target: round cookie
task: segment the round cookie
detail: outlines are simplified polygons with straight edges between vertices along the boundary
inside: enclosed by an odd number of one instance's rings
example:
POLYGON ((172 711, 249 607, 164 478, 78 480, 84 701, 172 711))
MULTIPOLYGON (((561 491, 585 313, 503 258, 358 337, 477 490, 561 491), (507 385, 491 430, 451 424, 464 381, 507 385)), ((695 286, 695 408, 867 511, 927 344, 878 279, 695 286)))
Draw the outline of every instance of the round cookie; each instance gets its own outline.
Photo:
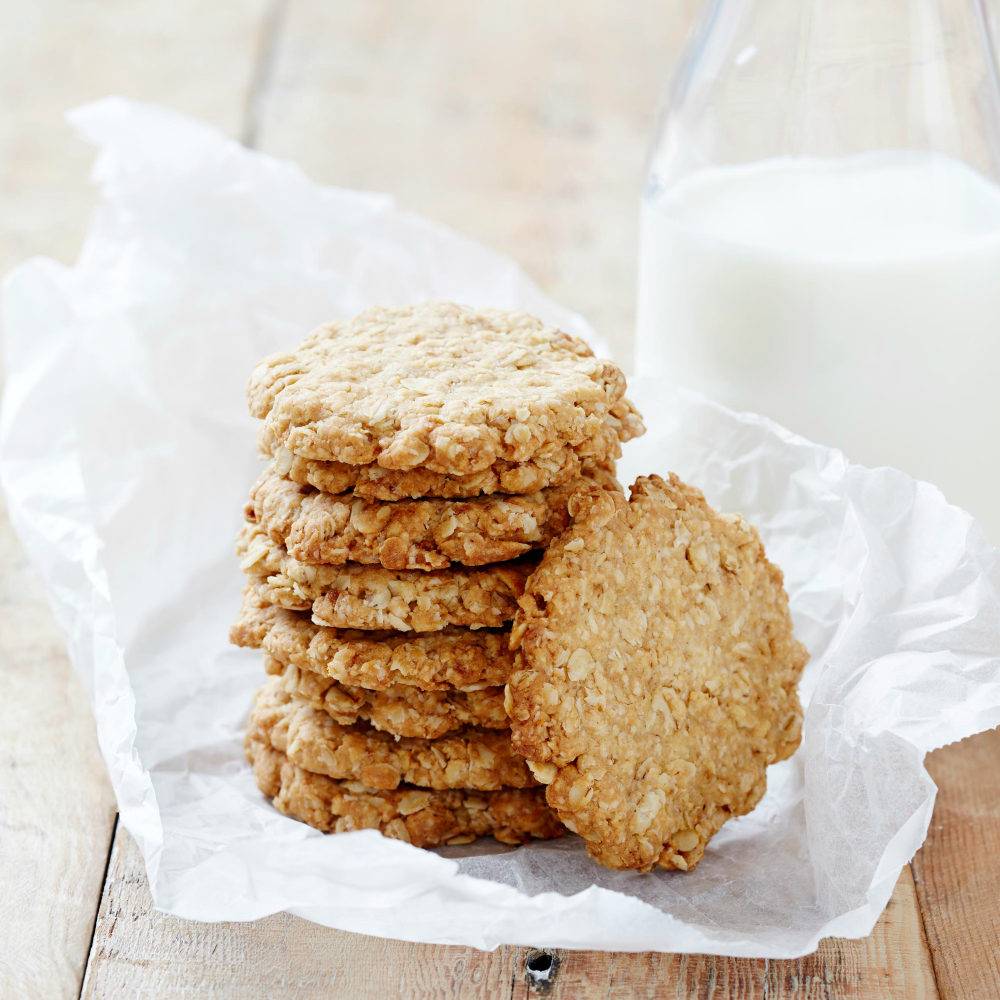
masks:
POLYGON ((365 725, 343 726, 334 721, 329 714, 291 696, 284 689, 281 677, 271 676, 257 692, 248 722, 248 733, 267 734, 268 741, 304 769, 340 780, 356 780, 371 788, 392 790, 402 783, 437 789, 460 788, 482 790, 532 787, 538 784, 523 758, 512 750, 509 731, 467 728, 434 740, 395 737, 365 725))
POLYGON ((255 585, 245 589, 240 615, 230 630, 230 639, 235 645, 266 650, 280 660, 348 685, 381 691, 400 684, 428 691, 472 691, 505 684, 513 667, 514 656, 509 647, 510 630, 490 629, 473 630, 452 626, 430 633, 349 630, 317 625, 304 613, 292 611, 268 603, 255 585))
POLYGON ((585 342, 547 326, 526 313, 464 307, 443 301, 398 308, 371 307, 357 316, 320 327, 304 339, 294 351, 265 358, 253 372, 247 391, 251 414, 265 420, 264 436, 303 458, 404 470, 421 467, 448 475, 466 475, 487 469, 497 461, 524 462, 552 443, 577 445, 595 436, 625 388, 625 377, 613 362, 596 359, 585 342))
POLYGON ((276 471, 300 485, 310 485, 331 495, 352 491, 357 496, 386 501, 432 497, 458 499, 498 493, 523 494, 562 484, 577 476, 614 475, 614 461, 621 456, 621 444, 641 435, 645 429, 637 412, 626 398, 614 404, 598 435, 576 446, 554 443, 541 447, 528 461, 518 463, 498 459, 489 468, 466 475, 450 475, 419 468, 408 470, 385 469, 376 464, 352 465, 341 462, 309 459, 297 456, 262 432, 257 436, 262 456, 273 459, 276 471))
POLYGON ((275 543, 283 545, 291 558, 308 563, 339 565, 349 562, 382 566, 394 570, 413 569, 426 570, 447 568, 453 562, 472 567, 514 559, 533 549, 544 547, 568 525, 567 502, 574 492, 591 485, 621 489, 616 480, 606 474, 601 480, 577 478, 563 485, 520 496, 497 494, 464 500, 426 499, 387 502, 356 497, 352 492, 334 495, 294 483, 271 468, 253 486, 245 512, 246 521, 258 525, 275 543))
POLYGON ((655 476, 637 480, 629 501, 619 494, 597 490, 576 494, 569 507, 574 522, 549 549, 527 585, 511 635, 519 660, 505 690, 514 748, 528 759, 535 775, 547 785, 546 799, 568 827, 585 838, 590 855, 609 868, 649 871, 655 866, 689 870, 699 863, 707 843, 729 817, 749 812, 764 794, 766 765, 789 757, 799 745, 802 715, 796 688, 809 654, 794 637, 781 571, 768 562, 755 529, 737 515, 720 515, 707 505, 701 493, 672 476, 667 482, 655 476))
POLYGON ((408 685, 398 685, 374 691, 359 687, 344 685, 320 674, 305 670, 265 654, 265 668, 269 674, 280 677, 285 692, 293 697, 327 713, 336 722, 347 727, 364 721, 379 731, 402 737, 434 739, 469 726, 491 729, 510 729, 504 705, 504 688, 496 686, 470 692, 448 691, 425 691, 408 685))
POLYGON ((293 610, 311 610, 315 622, 337 628, 431 632, 453 625, 471 628, 498 627, 513 619, 525 580, 537 564, 536 559, 522 559, 475 568, 456 567, 438 570, 390 570, 380 566, 310 564, 292 558, 259 527, 247 524, 238 534, 236 547, 241 569, 250 576, 267 602, 293 610))
POLYGON ((462 499, 497 493, 516 494, 532 493, 547 487, 561 485, 579 475, 604 472, 612 476, 615 457, 602 460, 583 458, 573 449, 566 446, 552 446, 525 463, 496 462, 486 470, 463 476, 451 476, 421 468, 410 470, 389 470, 373 464, 358 466, 337 462, 304 459, 283 448, 275 449, 274 466, 279 472, 300 485, 310 485, 327 493, 336 494, 351 491, 357 496, 385 501, 439 497, 447 499, 462 499))
POLYGON ((377 829, 385 836, 424 848, 470 843, 478 836, 491 835, 504 844, 519 845, 533 838, 546 839, 560 836, 566 831, 546 804, 542 789, 507 789, 491 792, 459 790, 434 791, 403 786, 393 791, 369 789, 359 782, 339 781, 307 771, 293 763, 285 754, 249 733, 245 753, 253 766, 256 783, 279 812, 326 832, 340 833, 366 829, 377 829))

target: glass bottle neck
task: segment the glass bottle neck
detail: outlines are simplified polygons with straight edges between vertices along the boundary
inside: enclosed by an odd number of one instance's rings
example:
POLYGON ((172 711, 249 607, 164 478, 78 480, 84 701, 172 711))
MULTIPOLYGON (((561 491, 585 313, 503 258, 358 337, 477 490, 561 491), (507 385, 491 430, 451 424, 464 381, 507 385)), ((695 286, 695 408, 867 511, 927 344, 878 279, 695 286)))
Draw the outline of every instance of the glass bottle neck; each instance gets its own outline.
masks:
POLYGON ((965 162, 984 175, 1000 182, 1000 75, 992 42, 986 0, 706 0, 677 70, 651 152, 649 178, 652 185, 669 186, 674 180, 705 167, 746 163, 777 157, 839 157, 884 150, 908 150, 939 153, 965 162))

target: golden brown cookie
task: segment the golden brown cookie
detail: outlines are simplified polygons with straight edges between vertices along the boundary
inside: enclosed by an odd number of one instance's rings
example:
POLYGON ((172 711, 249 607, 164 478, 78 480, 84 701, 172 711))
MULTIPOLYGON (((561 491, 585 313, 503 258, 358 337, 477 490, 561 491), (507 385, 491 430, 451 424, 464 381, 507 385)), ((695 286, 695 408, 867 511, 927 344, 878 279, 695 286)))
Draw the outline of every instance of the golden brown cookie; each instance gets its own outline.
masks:
POLYGON ((497 459, 523 463, 551 443, 577 445, 595 436, 626 388, 623 374, 613 362, 596 359, 585 342, 547 326, 525 313, 464 307, 442 301, 398 308, 371 307, 352 319, 327 324, 314 331, 291 352, 270 356, 256 367, 247 389, 251 413, 265 420, 267 439, 304 458, 405 470, 421 467, 451 475, 466 475, 489 468, 497 459))
POLYGON ((542 446, 527 462, 513 462, 497 459, 489 468, 466 475, 450 475, 419 468, 408 470, 385 469, 376 464, 350 465, 342 462, 308 459, 295 455, 269 436, 267 425, 261 425, 258 444, 263 456, 273 458, 276 471, 300 485, 310 485, 331 495, 352 491, 356 496, 386 501, 431 497, 460 499, 496 493, 524 494, 563 484, 578 476, 613 477, 615 460, 621 456, 621 444, 641 435, 645 429, 637 412, 626 398, 615 403, 596 436, 576 446, 554 443, 542 446))
POLYGON ((289 556, 301 562, 338 565, 350 562, 382 566, 395 570, 412 569, 425 570, 446 568, 453 562, 474 567, 513 559, 531 550, 545 547, 568 524, 567 501, 575 491, 593 485, 620 489, 618 482, 606 474, 601 481, 581 478, 531 494, 512 496, 497 494, 465 500, 427 499, 388 502, 361 498, 349 493, 333 495, 296 484, 270 468, 256 481, 245 509, 246 521, 260 526, 274 542, 285 546, 289 556))
POLYGON ((460 567, 431 571, 390 569, 349 563, 338 566, 304 563, 289 556, 283 546, 274 542, 259 526, 246 524, 237 536, 236 551, 240 558, 240 568, 250 576, 267 602, 293 610, 311 610, 316 623, 345 629, 371 629, 430 632, 452 625, 471 628, 500 627, 513 618, 525 580, 538 562, 530 558, 467 569, 460 567))
POLYGON ((614 458, 600 462, 580 456, 574 449, 552 447, 551 454, 536 454, 530 462, 518 463, 495 462, 489 469, 464 476, 450 476, 420 468, 406 471, 383 469, 376 465, 355 466, 342 463, 304 459, 278 448, 274 462, 275 468, 294 482, 334 494, 352 491, 358 496, 385 501, 430 497, 463 499, 496 493, 517 494, 531 493, 547 487, 558 486, 578 476, 614 475, 614 458))
POLYGON ((375 691, 347 685, 265 654, 265 668, 268 673, 280 677, 286 694, 328 713, 336 723, 348 726, 364 721, 376 729, 394 736, 433 739, 469 726, 491 729, 510 729, 504 705, 504 688, 495 686, 469 692, 447 691, 425 691, 408 685, 398 685, 375 691))
POLYGON ((456 788, 490 790, 508 787, 523 788, 538 785, 523 759, 512 750, 509 731, 467 728, 434 740, 394 737, 365 725, 343 726, 334 721, 329 714, 287 694, 280 678, 271 676, 257 692, 248 723, 248 738, 266 739, 298 765, 309 771, 342 780, 359 780, 369 788, 394 790, 401 782, 436 789, 456 788))
POLYGON ((425 848, 469 843, 478 836, 489 835, 506 844, 523 844, 534 838, 547 839, 559 836, 566 831, 545 802, 542 789, 507 789, 490 792, 459 790, 434 791, 403 786, 393 791, 369 789, 359 782, 339 781, 302 769, 269 744, 248 734, 246 754, 253 767, 257 785, 279 812, 326 832, 340 833, 373 828, 388 837, 425 848))
POLYGON ((755 529, 737 515, 720 515, 707 505, 701 493, 672 476, 667 482, 655 476, 636 481, 630 502, 619 494, 597 490, 575 495, 569 508, 574 522, 549 549, 528 584, 511 636, 520 660, 506 688, 514 747, 532 762, 532 771, 547 784, 547 800, 568 827, 584 837, 590 854, 607 867, 647 871, 656 866, 691 870, 702 857, 707 843, 729 817, 749 812, 764 794, 766 765, 789 757, 799 745, 802 713, 796 690, 808 653, 794 637, 781 571, 768 562, 755 529))
MULTIPOLYGON (((605 422, 606 428, 611 431, 620 443, 625 443, 643 435, 646 430, 640 414, 628 398, 622 398, 612 405, 605 422)), ((584 444, 582 453, 597 458, 597 454, 584 444)), ((615 449, 614 458, 621 457, 620 449, 615 449)))
POLYGON ((513 667, 514 655, 509 648, 510 630, 490 629, 471 630, 452 626, 426 634, 411 632, 346 630, 317 625, 303 612, 290 611, 267 603, 256 586, 246 587, 240 613, 230 632, 230 641, 239 646, 264 649, 279 659, 352 686, 381 690, 402 684, 428 691, 472 691, 505 684, 513 667))

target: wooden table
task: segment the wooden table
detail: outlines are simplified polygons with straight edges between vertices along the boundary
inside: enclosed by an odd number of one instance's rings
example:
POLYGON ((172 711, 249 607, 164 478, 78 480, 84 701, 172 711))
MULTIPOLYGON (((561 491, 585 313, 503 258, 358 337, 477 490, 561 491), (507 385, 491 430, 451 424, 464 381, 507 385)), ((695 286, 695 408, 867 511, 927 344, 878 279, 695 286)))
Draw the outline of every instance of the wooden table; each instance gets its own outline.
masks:
MULTIPOLYGON (((310 174, 329 183, 393 192, 401 202, 517 258, 549 293, 585 314, 629 361, 637 201, 645 146, 658 98, 697 0, 578 0, 573 5, 532 0, 170 0, 11 0, 0 10, 0 272, 35 252, 74 260, 93 195, 86 185, 91 152, 73 141, 60 116, 64 109, 111 92, 157 101, 209 120, 252 145, 300 161, 310 174)), ((811 957, 783 963, 649 954, 541 953, 509 946, 488 954, 461 947, 419 946, 336 932, 282 914, 251 924, 197 924, 153 912, 140 855, 117 819, 83 690, 68 663, 40 586, 3 518, 0 534, 0 998, 307 998, 699 997, 994 998, 1000 996, 1000 734, 985 734, 930 755, 929 767, 941 790, 928 842, 902 875, 888 909, 867 941, 829 940, 811 957)))

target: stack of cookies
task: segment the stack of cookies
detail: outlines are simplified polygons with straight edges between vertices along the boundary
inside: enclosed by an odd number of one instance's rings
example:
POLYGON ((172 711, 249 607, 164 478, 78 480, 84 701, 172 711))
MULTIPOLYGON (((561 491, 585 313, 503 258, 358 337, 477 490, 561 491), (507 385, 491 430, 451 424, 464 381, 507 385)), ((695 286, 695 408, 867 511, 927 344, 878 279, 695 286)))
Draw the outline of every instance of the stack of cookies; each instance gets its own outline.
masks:
POLYGON ((249 583, 231 637, 237 645, 262 648, 268 678, 256 696, 245 743, 259 786, 279 810, 329 832, 371 828, 421 847, 463 843, 488 833, 507 844, 560 835, 565 827, 546 800, 542 771, 514 748, 504 690, 516 665, 511 626, 543 551, 568 530, 578 498, 620 491, 613 472, 623 442, 643 431, 639 417, 623 397, 625 380, 615 364, 594 358, 587 345, 525 314, 432 303, 397 309, 375 308, 316 330, 291 353, 272 356, 257 366, 248 389, 251 412, 263 420, 257 442, 270 464, 252 489, 236 548, 249 583))
POLYGON ((326 831, 373 829, 422 847, 464 843, 486 833, 509 844, 576 831, 595 860, 616 870, 693 869, 724 822, 753 809, 765 792, 767 766, 791 755, 800 743, 802 713, 796 690, 808 653, 795 638, 781 572, 767 560, 756 530, 737 514, 719 514, 675 475, 641 477, 626 500, 613 476, 621 443, 643 431, 616 365, 595 359, 586 345, 528 316, 438 303, 402 309, 374 309, 315 331, 292 353, 272 356, 257 367, 249 387, 250 410, 262 420, 259 444, 271 464, 253 488, 237 548, 249 582, 232 640, 263 651, 269 678, 257 694, 245 743, 259 786, 279 810, 326 831))

